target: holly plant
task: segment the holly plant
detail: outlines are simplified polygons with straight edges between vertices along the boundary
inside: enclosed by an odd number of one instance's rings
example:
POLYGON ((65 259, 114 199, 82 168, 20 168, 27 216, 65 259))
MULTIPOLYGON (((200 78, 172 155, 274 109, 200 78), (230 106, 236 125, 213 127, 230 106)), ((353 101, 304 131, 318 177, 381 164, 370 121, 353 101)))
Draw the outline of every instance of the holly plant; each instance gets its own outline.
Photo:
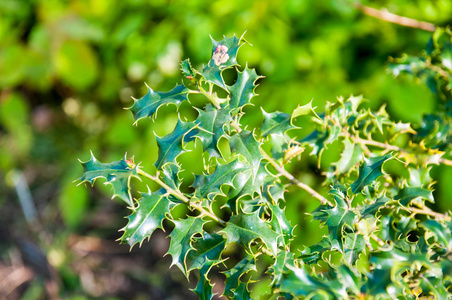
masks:
MULTIPOLYGON (((212 39, 211 58, 201 70, 195 69, 187 58, 180 64, 185 80, 166 93, 150 89, 129 108, 136 122, 144 118, 155 119, 161 106, 174 105, 180 110, 193 108, 197 114, 192 122, 179 116, 173 132, 163 136, 156 136, 158 155, 154 169, 147 171, 128 156, 110 163, 101 163, 91 154, 90 160, 82 163, 84 171, 79 183, 88 182, 92 185, 97 178, 104 178, 113 187, 113 196, 120 198, 131 209, 120 242, 139 246, 158 229, 172 228, 168 252, 174 265, 188 278, 194 278, 196 285, 193 291, 202 299, 210 299, 214 296, 212 276, 220 274, 224 280, 224 296, 229 299, 250 299, 255 293, 256 281, 264 277, 269 285, 268 299, 452 299, 452 230, 451 213, 439 213, 430 208, 434 201, 434 182, 430 176, 431 167, 440 164, 451 166, 451 118, 445 114, 428 117, 425 124, 417 125, 393 121, 383 107, 375 111, 363 107, 364 97, 354 96, 327 103, 322 113, 309 103, 299 106, 290 113, 262 111, 262 122, 256 128, 244 123, 245 107, 251 104, 260 75, 246 65, 240 66, 237 60, 238 51, 246 42, 244 38, 233 36, 217 41, 212 39), (299 188, 307 192, 303 194, 318 205, 315 210, 298 214, 308 213, 328 232, 315 244, 298 250, 294 245, 294 226, 286 215, 286 200, 295 201, 287 195, 299 188), (329 193, 321 193, 299 179, 300 174, 291 173, 300 162, 295 158, 308 157, 307 151, 318 160, 329 193), (178 157, 190 150, 190 141, 202 146, 202 171, 187 178, 178 157), (338 160, 325 168, 320 162, 329 146, 338 150, 338 160), (137 179, 159 187, 137 192, 130 183, 137 179), (298 119, 308 120, 313 131, 299 137, 298 119), (387 173, 384 169, 388 162, 403 167, 405 174, 387 173), (232 83, 225 79, 225 74, 235 73, 236 80, 232 83), (197 101, 190 102, 190 97, 203 97, 205 102, 197 101), (183 215, 174 213, 181 207, 185 208, 183 215)), ((435 86, 445 95, 450 95, 451 63, 451 32, 441 28, 429 54, 441 57, 432 62, 419 58, 429 70, 427 76, 442 80, 435 86)), ((393 63, 393 70, 408 70, 406 58, 393 63)), ((439 104, 448 108, 452 102, 451 96, 439 104)))

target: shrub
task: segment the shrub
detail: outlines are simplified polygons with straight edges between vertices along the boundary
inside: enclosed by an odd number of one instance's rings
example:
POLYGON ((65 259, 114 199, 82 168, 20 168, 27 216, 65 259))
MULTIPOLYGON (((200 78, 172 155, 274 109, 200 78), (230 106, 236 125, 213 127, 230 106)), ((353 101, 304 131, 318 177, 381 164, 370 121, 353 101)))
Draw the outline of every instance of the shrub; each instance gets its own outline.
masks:
POLYGON ((79 181, 92 183, 98 178, 104 178, 113 188, 113 195, 123 200, 132 210, 120 241, 131 245, 140 244, 165 223, 173 226, 168 253, 172 258, 172 263, 187 277, 196 272, 197 284, 193 291, 202 299, 211 299, 213 295, 211 279, 212 274, 222 272, 225 276, 224 295, 229 298, 249 300, 255 279, 264 277, 268 279, 270 293, 273 297, 331 299, 374 299, 451 298, 452 280, 452 225, 450 213, 442 214, 428 207, 428 203, 434 203, 433 188, 434 183, 430 175, 432 165, 452 165, 452 161, 446 158, 450 153, 452 43, 450 29, 439 29, 434 35, 426 53, 420 57, 404 57, 393 61, 390 67, 396 73, 409 73, 426 80, 428 85, 438 96, 438 113, 424 116, 423 124, 412 124, 393 121, 383 107, 376 111, 363 108, 363 97, 338 98, 335 103, 327 103, 323 113, 316 111, 311 102, 297 108, 291 113, 262 111, 263 119, 261 127, 244 126, 245 106, 250 105, 260 76, 247 66, 241 68, 237 61, 238 50, 246 43, 242 36, 213 40, 212 57, 202 71, 193 68, 188 58, 181 63, 181 69, 186 81, 167 92, 160 92, 150 89, 129 108, 137 122, 143 118, 157 118, 157 111, 164 105, 179 105, 188 101, 197 113, 193 121, 179 117, 173 132, 157 138, 158 156, 154 170, 146 172, 132 157, 102 164, 91 153, 91 159, 83 164, 84 172, 79 181), (289 185, 304 189, 319 205, 311 214, 328 232, 318 243, 299 251, 292 244, 294 237, 293 228, 285 214, 285 199, 289 185), (322 171, 330 193, 326 197, 285 170, 297 165, 296 159, 307 149, 320 161, 324 150, 333 143, 341 145, 339 159, 322 171), (194 148, 202 148, 202 172, 190 177, 177 158, 194 148), (132 177, 159 185, 158 189, 139 192, 133 190, 132 177), (315 129, 307 135, 300 136, 296 120, 309 117, 315 129), (389 160, 406 172, 384 173, 383 166, 389 160), (224 70, 235 71, 236 81, 230 85, 224 79, 224 70), (203 96, 206 103, 198 101, 190 103, 188 98, 197 94, 203 96))

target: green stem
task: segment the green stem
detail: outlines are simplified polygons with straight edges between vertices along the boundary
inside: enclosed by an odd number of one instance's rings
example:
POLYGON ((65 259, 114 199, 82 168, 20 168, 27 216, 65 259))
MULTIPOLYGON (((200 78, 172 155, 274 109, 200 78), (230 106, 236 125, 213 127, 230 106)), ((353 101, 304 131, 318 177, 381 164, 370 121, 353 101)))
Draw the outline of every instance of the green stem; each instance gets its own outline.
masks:
POLYGON ((220 219, 214 214, 210 212, 203 207, 199 203, 195 202, 193 202, 178 190, 176 190, 170 187, 166 184, 156 175, 155 176, 151 175, 144 171, 140 169, 138 169, 138 174, 143 176, 153 181, 165 189, 167 192, 181 200, 193 208, 196 209, 203 214, 209 217, 218 223, 224 226, 226 225, 226 222, 220 219))

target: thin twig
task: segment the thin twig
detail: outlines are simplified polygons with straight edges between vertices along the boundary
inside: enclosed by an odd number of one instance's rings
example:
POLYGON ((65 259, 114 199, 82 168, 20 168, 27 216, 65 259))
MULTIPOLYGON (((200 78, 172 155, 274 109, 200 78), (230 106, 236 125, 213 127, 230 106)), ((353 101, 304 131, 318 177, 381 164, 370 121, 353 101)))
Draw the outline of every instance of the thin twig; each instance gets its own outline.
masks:
POLYGON ((410 207, 410 211, 415 214, 419 214, 431 216, 435 218, 436 219, 448 221, 450 221, 451 217, 449 215, 436 212, 425 206, 422 209, 413 207, 410 207))
POLYGON ((198 203, 197 202, 193 202, 178 190, 175 190, 170 187, 163 182, 157 175, 155 176, 151 175, 140 169, 138 169, 138 174, 143 176, 153 181, 158 184, 162 187, 168 192, 186 203, 190 206, 196 209, 205 215, 224 226, 226 225, 226 222, 220 219, 214 214, 208 211, 198 203))
POLYGON ((282 175, 288 179, 290 180, 290 182, 296 185, 301 188, 307 192, 312 196, 320 201, 322 205, 328 205, 333 207, 335 205, 333 205, 324 197, 308 185, 296 179, 293 175, 288 172, 277 162, 271 157, 262 149, 260 149, 262 154, 265 159, 269 161, 272 166, 282 175))
POLYGON ((403 26, 419 29, 427 31, 434 32, 436 28, 434 24, 426 22, 420 21, 414 19, 401 16, 391 13, 385 10, 380 10, 369 7, 364 5, 360 3, 354 3, 354 6, 365 14, 385 21, 403 26))
MULTIPOLYGON (((373 140, 365 139, 355 136, 353 136, 347 132, 347 135, 355 142, 360 144, 373 146, 385 149, 390 151, 394 151, 407 154, 410 154, 410 152, 402 148, 397 146, 379 142, 373 140)), ((450 160, 443 158, 439 158, 439 163, 449 166, 452 166, 452 160, 450 160)))

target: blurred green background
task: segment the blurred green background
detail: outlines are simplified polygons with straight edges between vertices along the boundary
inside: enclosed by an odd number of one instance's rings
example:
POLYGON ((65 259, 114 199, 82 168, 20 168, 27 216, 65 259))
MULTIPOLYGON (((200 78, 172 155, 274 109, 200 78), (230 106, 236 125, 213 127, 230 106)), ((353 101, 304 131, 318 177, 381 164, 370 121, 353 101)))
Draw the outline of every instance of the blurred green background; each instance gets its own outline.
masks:
MULTIPOLYGON (((168 243, 163 232, 154 235, 151 241, 129 253, 128 246, 113 242, 122 235, 117 230, 125 225, 127 212, 120 202, 110 200, 110 189, 99 184, 93 189, 73 184, 83 171, 77 159, 88 160, 90 149, 101 162, 119 160, 126 152, 147 167, 151 167, 157 156, 154 132, 160 134, 172 131, 176 114, 175 107, 163 108, 157 124, 147 119, 132 127, 133 115, 122 108, 132 106, 131 95, 139 99, 145 92, 145 82, 154 90, 167 91, 180 81, 179 62, 189 57, 196 68, 210 59, 211 45, 209 34, 218 41, 222 36, 243 35, 252 45, 240 48, 239 63, 247 64, 264 77, 256 91, 261 95, 254 99, 255 107, 248 108, 250 125, 260 123, 260 105, 268 112, 276 110, 288 112, 312 99, 321 112, 326 101, 335 101, 336 97, 363 94, 373 109, 387 103, 387 110, 395 120, 419 122, 423 113, 433 112, 437 104, 427 87, 408 78, 395 78, 385 70, 388 58, 401 56, 404 52, 415 56, 423 50, 432 33, 388 23, 365 15, 348 0, 289 0, 285 1, 127 0, 119 1, 97 0, 64 1, 60 0, 0 0, 0 298, 45 299, 54 293, 68 299, 112 298, 145 299, 194 299, 182 274, 174 268, 168 271, 171 258, 162 258, 168 243), (45 265, 44 256, 48 258, 51 267, 45 265)), ((384 0, 361 3, 400 15, 441 25, 452 24, 452 2, 448 0, 384 0)), ((297 191, 288 200, 289 216, 296 228, 298 248, 319 240, 318 224, 311 224, 305 213, 313 210, 317 204, 305 193, 297 191)), ((293 171, 301 180, 325 191, 315 161, 305 156, 293 171)), ((440 199, 450 198, 452 191, 440 183, 435 194, 440 199)), ((434 176, 452 180, 452 171, 436 168, 434 176)))

